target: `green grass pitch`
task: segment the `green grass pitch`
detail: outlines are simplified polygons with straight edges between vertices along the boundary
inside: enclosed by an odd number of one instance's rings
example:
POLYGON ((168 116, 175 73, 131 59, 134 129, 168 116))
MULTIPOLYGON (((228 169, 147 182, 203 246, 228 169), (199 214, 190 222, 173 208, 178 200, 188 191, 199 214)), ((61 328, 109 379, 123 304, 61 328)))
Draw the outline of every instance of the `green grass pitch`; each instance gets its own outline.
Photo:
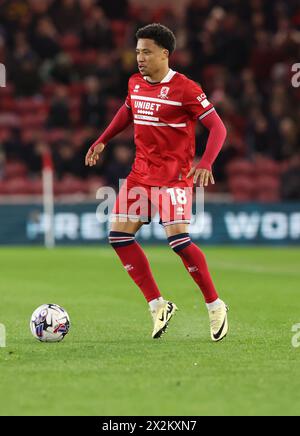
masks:
POLYGON ((217 287, 230 308, 229 314, 230 330, 228 337, 220 343, 211 343, 209 336, 207 312, 200 293, 182 265, 180 259, 166 247, 145 247, 158 283, 165 297, 175 302, 180 308, 162 339, 151 340, 152 321, 143 297, 127 275, 111 248, 75 248, 47 251, 41 248, 9 248, 0 250, 0 322, 7 327, 7 347, 0 349, 0 415, 259 415, 300 415, 300 348, 292 347, 292 326, 300 321, 300 250, 296 248, 244 248, 222 247, 204 248, 217 287), (32 337, 29 328, 29 319, 33 310, 40 305, 49 302, 60 304, 69 312, 72 324, 70 332, 63 342, 54 344, 40 343, 32 337))

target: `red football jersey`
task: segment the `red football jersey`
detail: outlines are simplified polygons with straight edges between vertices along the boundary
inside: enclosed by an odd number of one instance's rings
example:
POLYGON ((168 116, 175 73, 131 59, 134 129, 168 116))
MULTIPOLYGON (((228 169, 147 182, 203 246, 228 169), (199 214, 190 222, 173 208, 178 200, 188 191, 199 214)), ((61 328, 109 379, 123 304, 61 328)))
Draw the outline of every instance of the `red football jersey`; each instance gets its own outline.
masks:
POLYGON ((140 73, 135 74, 130 77, 128 85, 128 94, 125 105, 132 110, 134 126, 134 137, 136 148, 136 155, 130 176, 142 183, 153 186, 169 186, 192 185, 193 178, 185 179, 191 167, 195 153, 195 125, 198 119, 202 119, 214 110, 213 105, 209 102, 200 86, 185 76, 170 69, 168 74, 161 82, 154 84, 149 83, 140 73))

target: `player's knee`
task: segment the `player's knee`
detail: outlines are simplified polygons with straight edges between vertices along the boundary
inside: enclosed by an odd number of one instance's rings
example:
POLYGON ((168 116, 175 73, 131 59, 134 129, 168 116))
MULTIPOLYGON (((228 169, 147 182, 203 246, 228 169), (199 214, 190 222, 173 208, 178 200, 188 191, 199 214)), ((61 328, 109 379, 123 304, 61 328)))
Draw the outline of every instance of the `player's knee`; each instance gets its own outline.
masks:
POLYGON ((171 248, 177 253, 191 244, 191 240, 189 234, 190 233, 181 233, 170 237, 168 237, 168 241, 171 248))
POLYGON ((134 243, 135 241, 135 235, 131 233, 128 233, 116 231, 110 231, 108 239, 110 244, 113 248, 116 248, 126 246, 134 243))

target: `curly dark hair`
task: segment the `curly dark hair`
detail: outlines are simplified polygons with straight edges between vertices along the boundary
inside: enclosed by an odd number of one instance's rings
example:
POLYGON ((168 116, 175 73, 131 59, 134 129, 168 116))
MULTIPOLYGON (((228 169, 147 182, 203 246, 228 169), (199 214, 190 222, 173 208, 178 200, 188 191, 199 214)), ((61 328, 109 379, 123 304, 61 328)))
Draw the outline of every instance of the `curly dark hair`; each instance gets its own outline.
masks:
POLYGON ((173 32, 167 27, 159 23, 153 23, 141 28, 136 32, 136 36, 137 40, 143 38, 148 39, 152 39, 159 46, 164 48, 168 50, 170 55, 173 53, 176 47, 176 38, 173 32))

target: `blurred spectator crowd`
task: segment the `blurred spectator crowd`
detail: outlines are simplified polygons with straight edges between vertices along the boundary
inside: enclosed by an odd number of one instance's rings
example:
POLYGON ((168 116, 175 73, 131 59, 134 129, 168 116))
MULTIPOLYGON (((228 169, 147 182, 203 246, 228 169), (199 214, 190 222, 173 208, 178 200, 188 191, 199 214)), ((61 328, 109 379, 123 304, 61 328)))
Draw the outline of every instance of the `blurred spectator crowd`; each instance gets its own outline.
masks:
MULTIPOLYGON (((99 135, 125 100, 128 77, 136 71, 135 44, 135 33, 138 28, 152 22, 161 22, 173 30, 177 38, 177 49, 171 60, 171 67, 200 83, 226 124, 228 135, 222 151, 215 164, 214 172, 217 183, 211 190, 219 192, 229 192, 235 200, 271 201, 300 199, 300 87, 292 87, 292 65, 300 61, 300 5, 298 0, 187 0, 183 15, 172 9, 173 2, 155 9, 150 8, 145 0, 133 4, 128 0, 0 0, 0 60, 7 68, 7 86, 0 89, 0 194, 37 194, 41 192, 41 158, 45 150, 51 149, 56 173, 55 194, 81 193, 94 196, 96 187, 106 184, 118 187, 118 179, 128 175, 134 156, 134 146, 130 127, 108 145, 98 167, 88 168, 84 167, 84 156, 89 146, 99 135)), ((202 155, 208 133, 199 124, 197 131, 197 154, 202 155)))

